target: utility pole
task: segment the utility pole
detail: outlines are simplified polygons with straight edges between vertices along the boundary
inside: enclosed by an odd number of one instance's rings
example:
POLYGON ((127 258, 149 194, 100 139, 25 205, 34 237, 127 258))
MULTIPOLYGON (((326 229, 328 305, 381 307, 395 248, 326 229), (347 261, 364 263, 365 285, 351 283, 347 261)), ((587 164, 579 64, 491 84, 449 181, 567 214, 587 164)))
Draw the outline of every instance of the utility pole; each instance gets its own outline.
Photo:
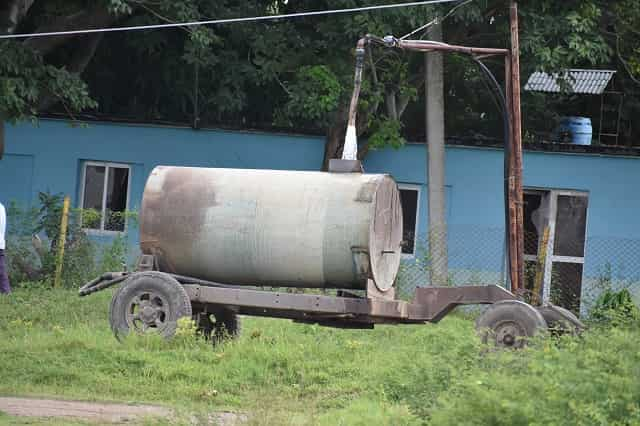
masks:
MULTIPOLYGON (((428 173, 427 185, 428 189, 429 245, 431 286, 447 286, 448 279, 447 229, 445 211, 445 148, 444 105, 443 62, 443 54, 438 51, 425 53, 425 79, 426 133, 428 173)), ((443 38, 442 25, 440 21, 428 29, 428 40, 442 42, 443 38)))
POLYGON ((507 66, 508 75, 504 76, 507 82, 508 107, 510 111, 510 130, 511 140, 509 166, 508 194, 510 241, 509 240, 511 290, 515 291, 524 288, 524 243, 523 204, 522 157, 521 121, 520 84, 518 10, 517 1, 510 0, 510 20, 511 48, 507 66))

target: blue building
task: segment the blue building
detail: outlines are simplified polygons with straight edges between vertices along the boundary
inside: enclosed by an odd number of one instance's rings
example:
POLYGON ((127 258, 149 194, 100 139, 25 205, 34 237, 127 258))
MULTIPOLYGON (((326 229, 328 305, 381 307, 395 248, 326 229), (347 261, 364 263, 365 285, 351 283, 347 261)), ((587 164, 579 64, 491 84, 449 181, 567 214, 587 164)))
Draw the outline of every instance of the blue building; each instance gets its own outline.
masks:
MULTIPOLYGON (((157 165, 308 170, 320 170, 325 141, 322 137, 244 131, 209 130, 143 125, 91 122, 84 126, 73 126, 63 120, 41 119, 37 126, 26 124, 6 127, 6 153, 0 164, 0 198, 5 204, 13 200, 25 206, 33 205, 40 191, 71 195, 73 207, 96 208, 100 215, 87 231, 102 239, 125 232, 132 246, 137 246, 137 231, 134 224, 114 219, 109 211, 138 210, 147 175, 157 165)), ((524 155, 525 215, 527 275, 531 284, 540 252, 547 254, 541 267, 544 298, 576 299, 584 311, 602 284, 624 285, 640 291, 640 189, 640 153, 628 150, 551 145, 528 147, 524 155)), ((504 241, 503 154, 499 147, 469 146, 454 143, 447 146, 446 159, 448 250, 448 270, 453 284, 474 284, 503 283, 505 278, 504 241)), ((428 283, 426 153, 424 144, 408 144, 399 150, 389 149, 369 152, 364 164, 366 172, 392 174, 399 184, 405 213, 406 258, 399 279, 399 286, 405 289, 428 283)))

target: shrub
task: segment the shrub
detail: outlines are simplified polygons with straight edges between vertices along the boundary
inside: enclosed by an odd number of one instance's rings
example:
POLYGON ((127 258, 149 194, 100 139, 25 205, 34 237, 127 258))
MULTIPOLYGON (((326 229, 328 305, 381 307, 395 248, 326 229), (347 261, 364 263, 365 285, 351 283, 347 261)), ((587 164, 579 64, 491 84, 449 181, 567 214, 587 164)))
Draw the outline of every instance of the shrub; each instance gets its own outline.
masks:
MULTIPOLYGON (((15 287, 27 282, 52 282, 56 268, 62 213, 63 195, 40 192, 38 199, 38 207, 25 209, 12 202, 7 209, 8 221, 6 254, 9 279, 15 287)), ((127 245, 125 236, 119 233, 110 243, 99 245, 89 237, 83 228, 83 221, 92 215, 91 211, 79 209, 70 209, 62 269, 62 283, 68 287, 76 287, 103 272, 121 270, 127 258, 127 245)), ((126 212, 128 216, 136 214, 126 212)))
POLYGON ((591 311, 590 316, 593 321, 597 323, 606 324, 613 326, 622 326, 637 323, 640 319, 640 311, 633 301, 630 291, 626 288, 618 291, 608 290, 604 291, 596 301, 591 311))

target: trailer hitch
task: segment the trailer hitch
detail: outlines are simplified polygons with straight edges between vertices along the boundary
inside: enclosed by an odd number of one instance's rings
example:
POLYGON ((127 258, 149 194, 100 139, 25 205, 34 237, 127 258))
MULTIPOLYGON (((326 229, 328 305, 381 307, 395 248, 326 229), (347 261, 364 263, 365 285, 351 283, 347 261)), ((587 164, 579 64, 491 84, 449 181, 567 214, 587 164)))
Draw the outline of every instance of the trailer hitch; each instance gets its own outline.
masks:
POLYGON ((79 290, 79 296, 83 297, 96 292, 113 286, 125 280, 130 274, 129 272, 108 272, 96 278, 82 286, 79 290))

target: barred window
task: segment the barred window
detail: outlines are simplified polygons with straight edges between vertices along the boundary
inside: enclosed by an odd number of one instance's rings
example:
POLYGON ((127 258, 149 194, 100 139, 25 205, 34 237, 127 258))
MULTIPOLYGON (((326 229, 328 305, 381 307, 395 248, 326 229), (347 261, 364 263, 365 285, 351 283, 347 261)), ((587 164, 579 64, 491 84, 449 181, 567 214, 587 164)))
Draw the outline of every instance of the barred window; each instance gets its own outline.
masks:
POLYGON ((127 165, 97 162, 85 162, 83 165, 82 192, 81 196, 83 213, 83 227, 90 230, 120 232, 125 230, 126 221, 125 214, 128 204, 130 177, 130 167, 127 165))

